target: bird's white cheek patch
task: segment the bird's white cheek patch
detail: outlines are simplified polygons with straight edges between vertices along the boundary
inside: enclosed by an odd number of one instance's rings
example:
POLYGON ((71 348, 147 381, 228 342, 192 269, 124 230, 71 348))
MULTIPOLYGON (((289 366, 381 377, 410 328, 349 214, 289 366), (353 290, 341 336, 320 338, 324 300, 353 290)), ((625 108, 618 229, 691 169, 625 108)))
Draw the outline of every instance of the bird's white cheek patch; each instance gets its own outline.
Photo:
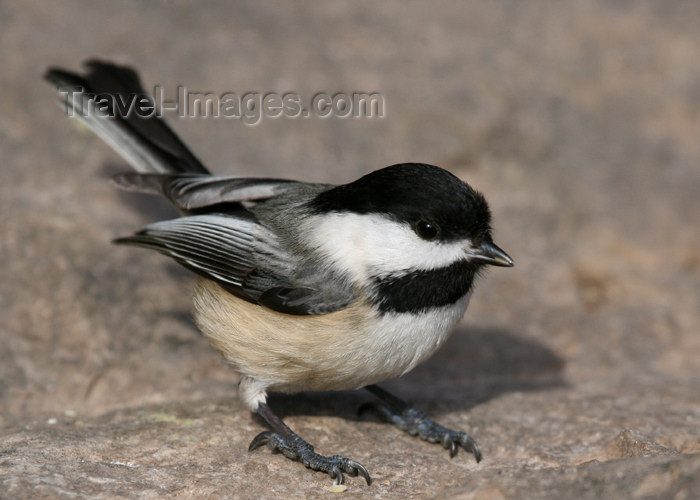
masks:
POLYGON ((349 273, 358 280, 365 280, 371 275, 379 275, 411 270, 430 270, 448 266, 459 260, 464 259, 470 246, 468 241, 445 243, 427 241, 420 238, 408 224, 396 222, 378 214, 365 214, 341 213, 310 217, 307 222, 306 232, 311 246, 319 250, 343 271, 349 273))

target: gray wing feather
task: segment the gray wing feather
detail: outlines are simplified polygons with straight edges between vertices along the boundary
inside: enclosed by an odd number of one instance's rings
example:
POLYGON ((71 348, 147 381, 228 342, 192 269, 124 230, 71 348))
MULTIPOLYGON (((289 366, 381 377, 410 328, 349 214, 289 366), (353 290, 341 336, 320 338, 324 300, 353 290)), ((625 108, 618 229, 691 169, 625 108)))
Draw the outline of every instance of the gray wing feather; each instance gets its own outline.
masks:
POLYGON ((309 266, 302 266, 294 256, 283 247, 273 233, 253 219, 212 214, 190 216, 151 224, 135 235, 115 240, 116 243, 132 244, 154 249, 171 257, 184 266, 197 273, 219 283, 235 295, 277 311, 290 314, 322 314, 341 309, 349 303, 353 296, 348 286, 340 280, 335 280, 319 269, 315 272, 298 272, 309 266))
POLYGON ((247 275, 259 265, 258 259, 265 254, 265 244, 261 234, 263 228, 251 220, 217 215, 201 215, 158 222, 148 226, 133 236, 116 240, 117 243, 127 243, 150 247, 168 255, 187 267, 231 287, 240 288, 247 275))
POLYGON ((113 179, 117 186, 123 189, 154 194, 161 194, 182 210, 189 211, 223 203, 237 203, 247 201, 258 201, 268 199, 279 195, 291 187, 299 184, 299 182, 288 180, 264 178, 250 178, 231 176, 217 176, 190 174, 171 175, 151 174, 142 174, 130 172, 116 175, 113 179))

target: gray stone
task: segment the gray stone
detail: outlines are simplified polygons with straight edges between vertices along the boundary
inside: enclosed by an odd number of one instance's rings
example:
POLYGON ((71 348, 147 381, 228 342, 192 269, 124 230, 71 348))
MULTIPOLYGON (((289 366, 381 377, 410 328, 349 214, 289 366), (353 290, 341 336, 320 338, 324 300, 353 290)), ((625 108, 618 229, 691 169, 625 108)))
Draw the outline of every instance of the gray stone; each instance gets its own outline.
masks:
POLYGON ((700 498, 700 64, 700 3, 690 1, 480 2, 429 3, 389 2, 190 3, 178 0, 98 2, 0 2, 0 151, 0 498, 329 498, 330 479, 262 449, 247 453, 248 442, 265 427, 235 399, 237 378, 194 328, 189 317, 189 274, 155 253, 109 245, 111 240, 174 213, 160 201, 114 191, 107 178, 126 167, 101 141, 63 116, 41 76, 48 65, 74 67, 93 56, 137 66, 147 87, 160 84, 170 97, 178 84, 202 92, 294 91, 309 99, 316 91, 379 91, 387 101, 385 119, 266 119, 252 127, 232 119, 169 119, 188 144, 217 173, 274 176, 343 183, 371 170, 405 160, 445 166, 485 193, 493 209, 497 243, 516 259, 515 269, 494 269, 479 283, 467 317, 442 351, 408 375, 385 385, 447 425, 470 431, 486 457, 479 465, 464 452, 451 460, 446 451, 355 412, 371 395, 348 393, 274 397, 271 404, 321 453, 340 453, 364 463, 376 481, 370 486, 348 477, 345 496, 365 498, 700 498))

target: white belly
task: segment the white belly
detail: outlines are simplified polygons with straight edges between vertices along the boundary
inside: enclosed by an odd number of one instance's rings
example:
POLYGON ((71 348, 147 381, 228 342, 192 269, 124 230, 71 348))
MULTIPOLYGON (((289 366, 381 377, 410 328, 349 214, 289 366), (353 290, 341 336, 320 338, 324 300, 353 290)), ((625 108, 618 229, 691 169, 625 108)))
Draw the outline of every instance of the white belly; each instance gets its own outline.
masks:
POLYGON ((262 400, 267 389, 291 392, 306 390, 338 390, 358 388, 403 374, 433 354, 445 341, 466 310, 469 300, 469 294, 453 305, 435 309, 421 315, 389 313, 380 316, 366 305, 355 306, 331 314, 311 316, 298 316, 281 314, 237 298, 209 280, 199 279, 195 295, 195 315, 198 326, 211 342, 244 377, 242 398, 253 408, 262 400))
POLYGON ((471 295, 467 295, 455 304, 430 310, 431 312, 418 315, 407 313, 387 313, 380 317, 360 335, 361 340, 347 356, 348 360, 338 360, 341 366, 349 363, 348 369, 354 369, 355 375, 349 388, 360 387, 402 375, 430 357, 444 342, 451 334, 455 325, 464 316, 471 295))

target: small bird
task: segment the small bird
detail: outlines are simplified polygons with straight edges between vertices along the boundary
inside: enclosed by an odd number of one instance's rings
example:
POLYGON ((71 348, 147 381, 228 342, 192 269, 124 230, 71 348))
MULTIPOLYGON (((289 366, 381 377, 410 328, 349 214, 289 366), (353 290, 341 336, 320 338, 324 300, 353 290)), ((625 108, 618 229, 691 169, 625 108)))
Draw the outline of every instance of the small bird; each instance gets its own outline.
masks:
POLYGON ((133 69, 108 62, 88 61, 84 75, 52 67, 44 77, 59 90, 59 103, 72 115, 78 117, 128 161, 135 171, 113 177, 120 188, 163 196, 179 210, 180 217, 151 224, 131 236, 115 239, 116 243, 143 246, 165 254, 198 275, 193 301, 195 320, 200 330, 240 375, 239 396, 246 407, 260 415, 272 429, 254 437, 248 450, 265 446, 343 483, 345 474, 363 477, 369 486, 372 480, 366 468, 352 458, 322 455, 287 426, 267 404, 267 391, 286 392, 367 389, 379 399, 371 405, 383 418, 411 434, 442 445, 454 456, 460 446, 481 460, 478 445, 468 434, 445 428, 375 384, 402 375, 432 355, 443 344, 465 312, 478 274, 486 265, 512 267, 514 261, 492 241, 490 211, 484 196, 439 166, 407 162, 383 168, 342 186, 279 179, 214 176, 170 129, 160 114, 120 113, 118 102, 152 102, 133 69))

